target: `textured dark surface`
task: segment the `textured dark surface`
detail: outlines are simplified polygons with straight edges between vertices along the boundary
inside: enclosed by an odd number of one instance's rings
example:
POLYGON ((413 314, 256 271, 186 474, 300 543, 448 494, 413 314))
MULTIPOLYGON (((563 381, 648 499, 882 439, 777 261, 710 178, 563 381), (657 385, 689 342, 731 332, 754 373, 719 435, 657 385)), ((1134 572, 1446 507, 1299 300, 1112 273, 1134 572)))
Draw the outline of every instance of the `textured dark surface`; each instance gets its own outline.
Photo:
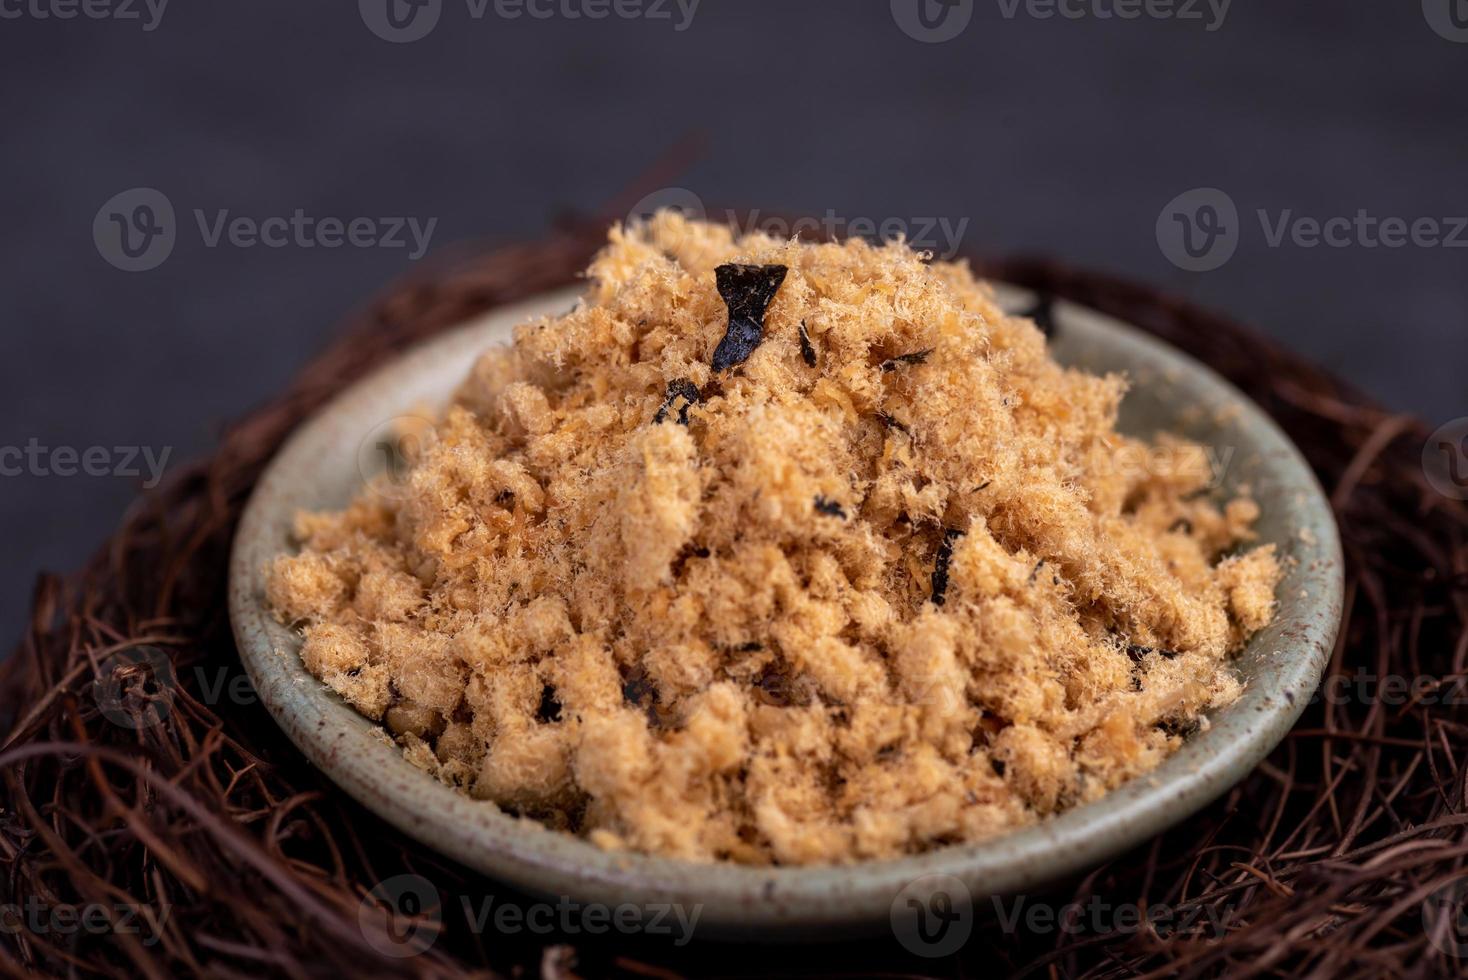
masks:
MULTIPOLYGON (((1467 214, 1468 48, 1435 35, 1417 3, 1305 5, 1236 0, 1219 31, 1197 22, 1005 18, 998 0, 977 1, 972 23, 954 41, 923 45, 900 31, 886 1, 703 0, 685 31, 673 21, 469 18, 464 0, 447 0, 438 29, 413 44, 389 44, 369 32, 353 5, 259 0, 250 4, 171 4, 150 33, 138 22, 0 18, 0 297, 6 356, 0 363, 0 446, 171 446, 173 464, 210 448, 221 426, 281 387, 341 315, 411 265, 404 249, 205 246, 192 210, 233 215, 438 218, 431 244, 535 236, 565 211, 595 212, 620 195, 686 132, 704 133, 703 149, 681 170, 658 173, 638 193, 669 184, 692 189, 716 212, 728 207, 836 216, 835 231, 864 220, 943 218, 979 251, 1042 252, 1131 275, 1241 316, 1393 405, 1441 422, 1468 412, 1461 375, 1468 366, 1468 251, 1440 248, 1269 248, 1254 211, 1316 216, 1443 217, 1467 214), (1153 231, 1163 206, 1182 191, 1222 187, 1245 215, 1243 240, 1233 260, 1211 273, 1180 272, 1160 251, 1153 231), (154 271, 126 274, 103 261, 92 239, 92 218, 112 195, 140 185, 163 190, 180 215, 177 247, 154 271)), ((0 582, 0 636, 15 636, 35 570, 74 567, 116 522, 139 481, 125 477, 0 476, 6 562, 0 582)))

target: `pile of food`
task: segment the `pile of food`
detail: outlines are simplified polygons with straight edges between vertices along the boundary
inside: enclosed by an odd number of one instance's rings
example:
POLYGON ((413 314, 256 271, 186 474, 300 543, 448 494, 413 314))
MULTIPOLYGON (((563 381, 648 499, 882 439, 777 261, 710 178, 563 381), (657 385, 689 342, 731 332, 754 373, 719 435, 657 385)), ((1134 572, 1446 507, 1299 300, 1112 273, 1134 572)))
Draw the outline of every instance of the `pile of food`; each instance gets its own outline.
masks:
POLYGON ((1058 367, 1033 321, 1006 315, 962 264, 936 263, 900 244, 813 244, 746 235, 666 213, 615 231, 589 268, 589 291, 570 313, 518 326, 513 345, 485 352, 390 494, 370 485, 346 511, 299 517, 300 550, 271 569, 269 600, 280 619, 304 630, 304 664, 359 711, 387 726, 411 761, 470 794, 604 845, 704 861, 805 864, 890 857, 999 834, 1095 798, 1159 764, 1214 709, 1239 695, 1228 657, 1272 618, 1280 569, 1273 547, 1247 547, 1258 508, 1246 497, 1215 503, 1206 453, 1178 439, 1147 446, 1114 431, 1126 381, 1058 367))

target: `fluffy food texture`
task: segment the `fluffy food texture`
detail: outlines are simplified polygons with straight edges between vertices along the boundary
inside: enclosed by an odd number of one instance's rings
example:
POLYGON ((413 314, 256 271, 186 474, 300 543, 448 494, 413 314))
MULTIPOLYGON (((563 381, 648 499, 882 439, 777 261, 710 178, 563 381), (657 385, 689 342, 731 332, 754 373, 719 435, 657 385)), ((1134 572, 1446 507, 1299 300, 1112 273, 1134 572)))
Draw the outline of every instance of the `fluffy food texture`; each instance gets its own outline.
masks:
POLYGON ((601 844, 701 861, 806 864, 889 857, 1002 833, 1095 798, 1159 764, 1207 711, 1238 696, 1228 657, 1272 618, 1280 568, 1272 547, 1244 548, 1258 509, 1247 497, 1216 505, 1206 493, 1212 473, 1203 449, 1171 438, 1145 445, 1114 431, 1125 380, 1059 368, 1032 322, 1005 314, 963 265, 932 263, 900 244, 808 244, 732 232, 667 213, 613 233, 589 269, 589 291, 571 313, 518 326, 513 346, 486 351, 428 436, 414 440, 405 476, 368 487, 346 511, 299 517, 300 550, 271 568, 269 598, 279 618, 304 630, 304 664, 365 715, 384 723, 414 763, 469 793, 601 844), (709 364, 730 323, 714 270, 730 262, 788 269, 764 314, 762 335, 744 362, 716 374, 709 364))

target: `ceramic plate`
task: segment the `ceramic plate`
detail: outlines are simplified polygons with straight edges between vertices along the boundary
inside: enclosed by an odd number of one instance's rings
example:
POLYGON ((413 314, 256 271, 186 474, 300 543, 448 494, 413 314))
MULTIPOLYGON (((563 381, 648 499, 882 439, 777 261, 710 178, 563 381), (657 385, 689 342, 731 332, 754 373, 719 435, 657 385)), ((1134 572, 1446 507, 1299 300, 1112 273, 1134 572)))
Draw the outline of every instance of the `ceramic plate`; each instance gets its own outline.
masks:
MULTIPOLYGON (((410 765, 376 728, 305 671, 299 657, 300 637, 274 621, 263 605, 264 570, 273 557, 290 550, 291 517, 300 509, 341 508, 387 457, 379 450, 392 420, 445 402, 483 348, 508 341, 513 325, 532 316, 568 310, 578 293, 567 289, 499 310, 419 347, 348 389, 293 435, 261 478, 242 518, 231 559, 229 601, 234 631, 245 666, 265 706, 306 757, 353 797, 399 829, 474 869, 527 890, 580 903, 699 906, 698 934, 803 937, 890 927, 914 898, 921 903, 938 891, 966 890, 973 898, 1034 890, 1114 856, 1186 818, 1245 776, 1283 738, 1313 694, 1333 646, 1341 612, 1342 564, 1332 510, 1300 453, 1266 415, 1210 370, 1134 328, 1076 305, 1057 303, 1057 359, 1095 372, 1124 371, 1134 383, 1121 412, 1121 429, 1136 436, 1174 430, 1212 449, 1224 494, 1247 483, 1262 507, 1259 535, 1292 561, 1281 587, 1278 619, 1255 637, 1236 663, 1246 692, 1157 769, 1095 802, 1024 830, 980 843, 948 846, 914 857, 836 867, 757 868, 605 852, 581 840, 505 814, 491 803, 472 800, 410 765)), ((1002 290, 1008 309, 1026 305, 1023 292, 1002 290)))

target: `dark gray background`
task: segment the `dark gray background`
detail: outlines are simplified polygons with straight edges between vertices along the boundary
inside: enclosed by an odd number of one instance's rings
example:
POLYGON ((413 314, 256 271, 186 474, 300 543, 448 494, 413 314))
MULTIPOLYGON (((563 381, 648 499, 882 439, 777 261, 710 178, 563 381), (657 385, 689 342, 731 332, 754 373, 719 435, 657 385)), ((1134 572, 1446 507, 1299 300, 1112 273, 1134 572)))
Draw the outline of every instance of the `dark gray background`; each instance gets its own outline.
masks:
MULTIPOLYGON (((953 41, 920 44, 899 30, 887 0, 703 0, 685 31, 669 20, 470 17, 465 0, 446 0, 438 28, 418 42, 393 45, 372 34, 352 2, 173 3, 151 33, 138 21, 40 18, 30 11, 45 0, 0 0, 20 18, 0 19, 0 278, 6 355, 0 362, 0 446, 171 446, 174 462, 208 450, 221 426, 280 388, 344 314, 409 265, 403 249, 204 246, 192 209, 253 216, 438 217, 433 245, 540 235, 565 210, 595 211, 626 188, 687 132, 705 132, 704 153, 664 183, 691 188, 712 205, 870 218, 966 217, 969 247, 1037 251, 1149 280, 1244 317, 1394 405, 1440 421, 1468 413, 1462 380, 1468 357, 1465 250, 1269 247, 1253 214, 1259 208, 1313 216, 1444 217, 1468 214, 1468 47, 1435 34, 1417 0, 1310 3, 1237 0, 1216 32, 1193 20, 1005 17, 999 0, 976 0, 972 23, 953 41), (1174 195, 1206 185, 1226 190, 1244 216, 1238 254, 1215 272, 1183 273, 1162 255, 1153 228, 1174 195), (141 185, 163 190, 178 211, 178 246, 158 269, 130 274, 106 264, 93 241, 92 219, 113 194, 141 185)), ((77 566, 115 523, 137 488, 135 478, 0 476, 6 562, 0 578, 0 640, 18 635, 34 573, 77 566)))

